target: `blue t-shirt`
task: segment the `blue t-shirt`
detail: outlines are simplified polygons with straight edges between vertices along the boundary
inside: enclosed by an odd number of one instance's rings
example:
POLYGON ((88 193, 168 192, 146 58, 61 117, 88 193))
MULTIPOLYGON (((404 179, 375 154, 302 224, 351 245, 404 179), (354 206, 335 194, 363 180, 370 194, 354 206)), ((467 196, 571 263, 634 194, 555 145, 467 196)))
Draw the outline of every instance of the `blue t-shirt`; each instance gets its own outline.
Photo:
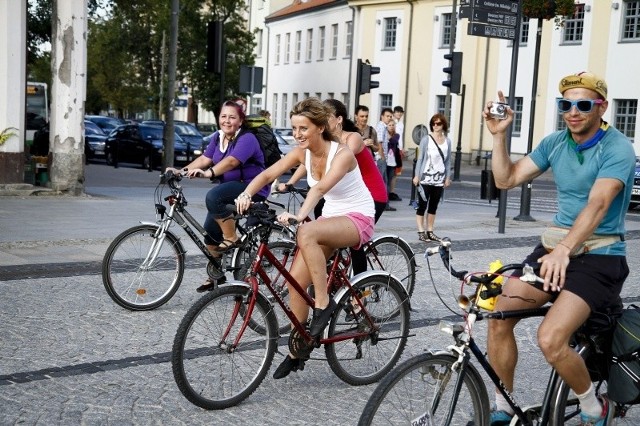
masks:
MULTIPOLYGON (((569 143, 567 130, 559 131, 545 137, 529 156, 540 170, 545 171, 550 168, 553 170, 554 178, 557 188, 558 211, 554 218, 554 223, 559 227, 569 228, 573 225, 577 217, 587 204, 590 191, 596 180, 600 178, 614 178, 622 182, 624 187, 615 197, 603 219, 594 232, 595 234, 624 236, 625 230, 624 222, 631 195, 635 166, 635 153, 629 140, 615 128, 609 127, 604 136, 597 145, 582 152, 585 160, 581 164, 576 153, 569 143)), ((613 245, 590 251, 594 254, 624 255, 626 244, 622 241, 613 245)))
MULTIPOLYGON (((212 160, 215 165, 228 156, 232 156, 240 162, 240 166, 226 172, 220 177, 222 182, 233 181, 243 181, 248 183, 265 169, 264 164, 264 155, 257 139, 251 132, 240 132, 237 138, 227 146, 227 149, 224 153, 220 151, 219 146, 220 135, 219 132, 211 140, 203 155, 212 160)), ((266 197, 269 195, 270 185, 266 185, 256 194, 266 197)))

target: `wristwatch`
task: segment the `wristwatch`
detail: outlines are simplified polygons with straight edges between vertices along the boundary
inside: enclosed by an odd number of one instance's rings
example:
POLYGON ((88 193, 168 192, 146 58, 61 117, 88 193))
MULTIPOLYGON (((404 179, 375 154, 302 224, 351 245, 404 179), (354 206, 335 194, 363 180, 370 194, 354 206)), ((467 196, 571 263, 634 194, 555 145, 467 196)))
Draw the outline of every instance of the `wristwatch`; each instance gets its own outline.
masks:
POLYGON ((214 180, 216 176, 216 174, 213 168, 213 166, 212 166, 207 170, 210 170, 212 174, 210 178, 210 180, 214 180))

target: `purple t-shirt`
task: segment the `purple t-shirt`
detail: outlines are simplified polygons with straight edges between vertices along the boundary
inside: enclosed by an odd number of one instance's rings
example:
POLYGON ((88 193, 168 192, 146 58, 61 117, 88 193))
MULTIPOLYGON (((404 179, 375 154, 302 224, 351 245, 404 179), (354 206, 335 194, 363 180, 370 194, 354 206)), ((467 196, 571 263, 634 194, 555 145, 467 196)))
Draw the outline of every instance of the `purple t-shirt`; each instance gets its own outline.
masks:
MULTIPOLYGON (((224 173, 220 178, 222 182, 243 180, 248 183, 264 170, 264 156, 258 141, 254 135, 249 132, 241 133, 239 137, 233 142, 228 145, 226 152, 221 152, 219 148, 220 133, 219 132, 213 136, 203 155, 211 159, 215 165, 228 156, 232 156, 242 163, 237 167, 224 173)), ((257 194, 266 197, 269 195, 270 185, 265 185, 257 194)))

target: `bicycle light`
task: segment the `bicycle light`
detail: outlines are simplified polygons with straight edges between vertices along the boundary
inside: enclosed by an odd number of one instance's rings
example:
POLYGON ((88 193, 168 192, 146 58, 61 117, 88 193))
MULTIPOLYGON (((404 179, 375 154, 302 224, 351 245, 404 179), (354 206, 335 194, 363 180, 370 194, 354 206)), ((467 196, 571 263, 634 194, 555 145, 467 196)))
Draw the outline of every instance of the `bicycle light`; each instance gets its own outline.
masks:
POLYGON ((452 336, 463 332, 464 328, 462 324, 458 323, 454 323, 447 321, 442 320, 439 324, 439 329, 443 332, 452 336))

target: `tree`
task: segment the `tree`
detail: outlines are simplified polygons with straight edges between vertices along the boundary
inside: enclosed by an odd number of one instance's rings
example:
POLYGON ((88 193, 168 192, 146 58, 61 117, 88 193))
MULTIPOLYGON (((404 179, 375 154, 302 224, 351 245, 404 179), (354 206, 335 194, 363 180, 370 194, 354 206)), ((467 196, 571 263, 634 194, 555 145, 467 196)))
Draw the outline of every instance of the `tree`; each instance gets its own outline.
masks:
POLYGON ((256 62, 254 53, 255 45, 254 34, 247 30, 247 24, 243 14, 247 10, 245 1, 239 0, 181 0, 181 8, 178 65, 179 72, 187 81, 192 89, 194 100, 202 105, 207 110, 216 111, 219 106, 220 92, 220 80, 218 76, 206 71, 206 52, 207 26, 207 22, 220 20, 224 22, 224 35, 226 42, 225 83, 223 99, 238 96, 240 65, 252 65, 256 62))
POLYGON ((543 19, 547 20, 553 18, 557 26, 561 26, 563 21, 563 17, 573 15, 575 8, 575 4, 574 0, 522 0, 522 7, 523 15, 533 19, 543 19))

